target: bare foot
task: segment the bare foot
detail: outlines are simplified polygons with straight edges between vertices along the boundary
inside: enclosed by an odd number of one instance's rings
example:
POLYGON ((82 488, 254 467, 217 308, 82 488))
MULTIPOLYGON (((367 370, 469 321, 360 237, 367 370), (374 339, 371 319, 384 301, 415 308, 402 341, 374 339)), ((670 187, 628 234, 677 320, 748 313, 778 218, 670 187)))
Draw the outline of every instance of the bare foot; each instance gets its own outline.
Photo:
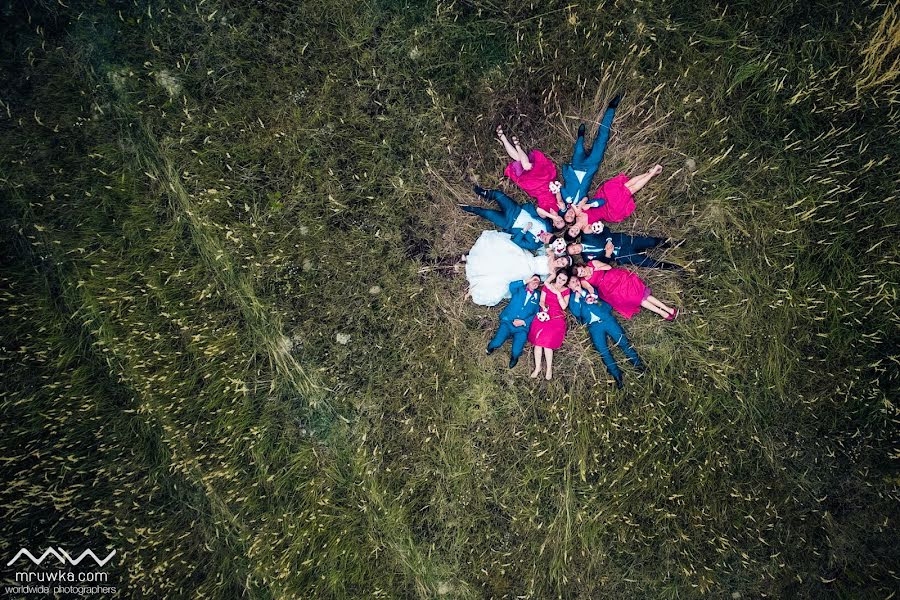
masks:
POLYGON ((517 136, 512 136, 511 140, 513 145, 515 146, 518 151, 520 148, 519 140, 518 140, 517 136))
POLYGON ((658 164, 657 163, 649 172, 650 176, 655 176, 660 174, 661 172, 662 174, 663 169, 662 165, 658 164))
POLYGON ((548 381, 552 379, 552 372, 551 370, 547 370, 545 374, 545 379, 548 381))
POLYGON ((535 369, 530 375, 531 378, 535 378, 535 380, 538 376, 540 371, 539 367, 538 369, 535 369))
POLYGON ((498 138, 501 142, 506 142, 506 137, 503 130, 502 126, 498 125, 496 129, 496 133, 498 138))

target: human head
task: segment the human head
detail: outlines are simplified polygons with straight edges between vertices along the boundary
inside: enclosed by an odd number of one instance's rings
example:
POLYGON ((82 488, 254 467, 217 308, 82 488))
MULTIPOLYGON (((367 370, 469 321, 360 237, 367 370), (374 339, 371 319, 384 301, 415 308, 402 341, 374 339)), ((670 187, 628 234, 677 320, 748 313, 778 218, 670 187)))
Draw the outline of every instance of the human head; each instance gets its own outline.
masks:
POLYGON ((540 232, 537 237, 540 241, 545 244, 551 244, 555 237, 551 233, 547 232, 540 232))
POLYGON ((573 274, 568 281, 568 287, 573 291, 577 292, 582 289, 581 285, 581 281, 578 276, 573 274))
POLYGON ((590 268, 588 265, 580 265, 574 268, 576 275, 580 278, 584 278, 588 277, 590 268))
POLYGON ((576 212, 574 206, 570 205, 565 212, 563 216, 564 223, 570 224, 574 223, 577 217, 576 212))
POLYGON ((565 220, 560 215, 555 215, 551 217, 552 224, 555 230, 560 230, 565 228, 566 224, 565 220))
POLYGON ((572 266, 573 260, 571 256, 563 256, 553 259, 551 266, 557 269, 566 269, 572 266))
POLYGON ((567 247, 567 254, 570 256, 575 256, 582 253, 583 248, 581 243, 570 243, 567 247))
POLYGON ((569 273, 567 269, 560 269, 554 274, 552 278, 552 282, 559 288, 565 287, 568 281, 569 277, 569 273))
POLYGON ((541 282, 541 278, 536 273, 527 280, 526 285, 526 289, 531 292, 533 292, 540 286, 541 282))
POLYGON ((579 236, 581 232, 581 226, 578 224, 573 224, 566 229, 566 236, 573 240, 579 236))

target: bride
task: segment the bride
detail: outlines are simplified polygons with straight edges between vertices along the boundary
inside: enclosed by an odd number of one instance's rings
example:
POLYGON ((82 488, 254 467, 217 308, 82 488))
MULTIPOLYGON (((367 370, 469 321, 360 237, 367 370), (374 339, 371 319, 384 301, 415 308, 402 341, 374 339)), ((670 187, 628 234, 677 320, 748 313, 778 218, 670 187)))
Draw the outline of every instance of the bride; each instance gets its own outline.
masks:
POLYGON ((523 280, 536 273, 543 280, 555 270, 572 266, 572 259, 568 256, 555 257, 551 248, 547 253, 536 256, 516 245, 509 234, 497 231, 489 230, 483 232, 470 250, 466 262, 466 276, 469 283, 469 291, 475 304, 492 307, 510 296, 508 287, 510 282, 523 280))

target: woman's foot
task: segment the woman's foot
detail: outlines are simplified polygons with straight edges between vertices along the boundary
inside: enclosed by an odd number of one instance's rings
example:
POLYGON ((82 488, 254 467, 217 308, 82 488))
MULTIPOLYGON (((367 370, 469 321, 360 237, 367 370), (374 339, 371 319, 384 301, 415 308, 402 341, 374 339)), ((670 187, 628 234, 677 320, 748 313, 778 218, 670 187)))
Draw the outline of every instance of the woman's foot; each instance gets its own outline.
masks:
POLYGON ((658 164, 657 164, 647 173, 652 176, 656 176, 662 173, 663 169, 662 165, 658 164))
POLYGON ((552 370, 548 369, 547 368, 545 375, 545 379, 548 381, 552 379, 552 370))
POLYGON ((675 308, 665 319, 667 321, 673 321, 679 316, 680 312, 679 308, 675 308))
POLYGON ((536 379, 538 376, 540 372, 540 370, 541 369, 537 368, 530 374, 530 377, 536 379))
POLYGON ((502 141, 503 141, 505 137, 502 126, 498 125, 496 128, 496 134, 498 138, 502 141))

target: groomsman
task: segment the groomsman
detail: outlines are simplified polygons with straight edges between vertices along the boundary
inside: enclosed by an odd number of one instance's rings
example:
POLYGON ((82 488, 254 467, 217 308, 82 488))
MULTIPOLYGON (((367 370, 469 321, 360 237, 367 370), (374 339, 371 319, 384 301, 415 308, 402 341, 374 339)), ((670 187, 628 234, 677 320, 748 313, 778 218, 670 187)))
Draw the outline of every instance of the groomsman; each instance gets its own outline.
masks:
POLYGON ((559 230, 565 225, 563 219, 558 216, 554 217, 553 223, 538 215, 537 209, 533 203, 527 202, 521 205, 499 190, 487 190, 475 185, 474 190, 476 194, 486 199, 492 200, 498 204, 501 210, 496 210, 467 205, 460 206, 464 211, 480 216, 490 221, 502 231, 511 234, 513 242, 520 247, 533 252, 540 250, 553 238, 551 227, 556 226, 559 230))
POLYGON ((611 306, 607 303, 586 292, 582 287, 580 279, 576 276, 572 276, 569 280, 568 285, 572 293, 569 305, 569 309, 579 323, 586 325, 593 344, 608 371, 614 378, 619 389, 623 387, 623 375, 611 353, 607 337, 611 338, 614 345, 618 345, 636 368, 642 370, 646 369, 626 336, 624 331, 613 315, 611 306))
MULTIPOLYGON (((578 134, 574 147, 571 161, 561 168, 564 181, 560 194, 566 205, 576 204, 585 198, 589 197, 592 181, 603 159, 609 138, 615 111, 621 100, 621 94, 617 94, 609 103, 597 131, 591 150, 587 152, 584 147, 584 139, 585 127, 583 123, 579 127, 578 134)), ((601 206, 605 201, 601 199, 590 199, 588 206, 601 206)))
POLYGON ((567 253, 571 256, 581 255, 585 261, 598 260, 606 263, 631 264, 644 267, 674 270, 681 269, 678 265, 657 260, 647 255, 646 251, 656 248, 665 248, 671 245, 666 239, 648 236, 636 236, 615 232, 600 224, 603 228, 600 233, 582 234, 580 243, 570 243, 567 247, 567 253))
POLYGON ((486 354, 490 354, 495 350, 503 345, 508 338, 512 337, 511 359, 509 365, 509 369, 515 367, 524 349, 527 338, 527 334, 532 321, 540 308, 539 300, 541 295, 537 290, 541 283, 540 277, 536 274, 523 281, 513 281, 509 286, 511 297, 507 305, 500 315, 500 324, 496 333, 487 346, 486 354))

